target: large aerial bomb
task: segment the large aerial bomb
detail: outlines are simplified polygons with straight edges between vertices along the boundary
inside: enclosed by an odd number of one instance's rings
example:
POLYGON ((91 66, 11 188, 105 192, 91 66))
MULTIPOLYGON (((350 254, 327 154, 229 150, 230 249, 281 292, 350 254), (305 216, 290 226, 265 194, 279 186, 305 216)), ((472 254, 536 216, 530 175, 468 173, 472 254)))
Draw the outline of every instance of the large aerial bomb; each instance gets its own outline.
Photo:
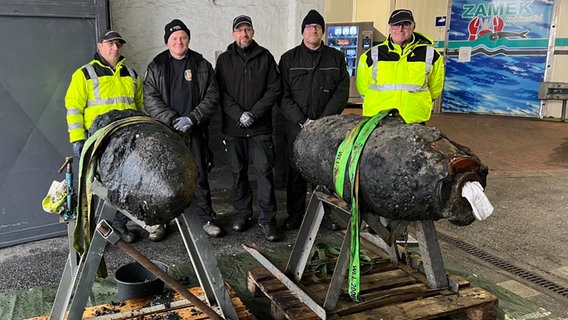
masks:
MULTIPOLYGON (((477 181, 485 188, 488 169, 468 148, 451 141, 441 132, 435 128, 419 124, 405 124, 399 116, 386 116, 370 135, 360 156, 359 171, 359 204, 362 211, 391 219, 408 221, 448 219, 453 223, 459 225, 468 225, 475 220, 471 206, 467 200, 462 197, 462 188, 467 181, 477 181)), ((302 129, 295 143, 294 150, 296 165, 306 180, 327 187, 330 191, 335 192, 333 170, 338 147, 363 117, 356 115, 340 115, 321 118, 302 129)), ((347 173, 345 171, 344 200, 350 203, 351 185, 347 173)))
POLYGON ((98 149, 97 154, 99 164, 97 172, 101 182, 107 189, 109 202, 121 209, 126 210, 138 219, 149 225, 162 224, 171 220, 179 215, 189 206, 195 190, 196 184, 197 170, 193 157, 181 136, 164 125, 153 120, 146 116, 141 112, 130 110, 112 111, 97 117, 89 131, 91 135, 99 129, 118 120, 133 116, 140 116, 142 121, 122 127, 112 133, 98 149))

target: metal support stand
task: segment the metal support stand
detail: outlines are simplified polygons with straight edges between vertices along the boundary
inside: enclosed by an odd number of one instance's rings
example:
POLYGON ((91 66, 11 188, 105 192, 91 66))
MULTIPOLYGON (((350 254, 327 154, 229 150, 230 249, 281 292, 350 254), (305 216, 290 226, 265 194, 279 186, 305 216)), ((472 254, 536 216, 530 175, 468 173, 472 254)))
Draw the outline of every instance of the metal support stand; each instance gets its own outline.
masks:
POLYGON ((549 82, 541 82, 539 87, 538 98, 546 101, 541 101, 541 105, 548 100, 562 100, 561 122, 566 122, 566 112, 568 96, 568 83, 562 82, 549 82))
MULTIPOLYGON (((323 203, 333 206, 344 214, 350 216, 350 209, 346 203, 320 191, 316 190, 312 195, 288 262, 284 272, 280 271, 257 251, 249 247, 245 247, 263 266, 285 284, 287 288, 303 302, 322 319, 326 319, 326 313, 335 310, 338 298, 341 292, 341 287, 346 277, 349 264, 351 229, 348 225, 340 250, 326 296, 322 307, 312 300, 309 294, 302 291, 301 287, 297 285, 302 277, 324 215, 323 203)), ((416 237, 419 245, 422 258, 422 265, 428 287, 435 289, 448 288, 449 280, 446 276, 434 223, 433 221, 417 221, 413 223, 416 230, 416 237)), ((367 234, 365 238, 386 251, 389 255, 391 262, 398 264, 403 260, 398 250, 398 246, 394 240, 394 230, 390 230, 385 226, 385 222, 394 229, 405 227, 409 222, 395 221, 387 221, 372 214, 362 212, 362 219, 378 234, 374 235, 367 234)), ((410 263, 417 268, 418 263, 410 263)))
MULTIPOLYGON (((203 291, 210 306, 217 304, 223 318, 228 319, 238 319, 237 313, 229 295, 213 252, 199 221, 197 215, 191 214, 187 208, 176 220, 179 229, 203 291)), ((77 267, 72 266, 72 256, 77 255, 72 247, 69 255, 50 315, 50 319, 65 319, 65 313, 67 306, 71 303, 67 319, 81 319, 89 297, 98 267, 104 254, 106 241, 99 232, 94 232, 88 252, 82 256, 77 267)), ((118 209, 112 206, 106 199, 107 189, 95 180, 91 186, 91 190, 99 198, 95 216, 97 225, 103 220, 112 221, 118 209)), ((123 210, 119 210, 130 218, 134 218, 131 214, 123 210)))

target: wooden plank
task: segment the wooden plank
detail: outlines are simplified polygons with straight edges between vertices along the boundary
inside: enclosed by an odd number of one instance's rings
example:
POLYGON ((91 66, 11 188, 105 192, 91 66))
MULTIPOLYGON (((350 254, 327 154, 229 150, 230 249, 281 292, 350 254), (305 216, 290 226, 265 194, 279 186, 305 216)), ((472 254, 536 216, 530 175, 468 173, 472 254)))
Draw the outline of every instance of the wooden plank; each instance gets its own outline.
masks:
MULTIPOLYGON (((188 301, 175 292, 167 305, 150 307, 150 303, 154 301, 154 298, 139 298, 127 300, 120 304, 103 304, 86 308, 83 314, 83 319, 108 319, 112 317, 114 319, 137 319, 144 316, 167 316, 168 313, 175 312, 183 319, 206 319, 209 317, 197 309, 188 301)), ((239 319, 255 320, 256 318, 246 308, 246 307, 230 288, 228 288, 229 295, 237 313, 239 319)), ((203 290, 199 287, 187 288, 193 294, 203 300, 205 300, 203 290)), ((40 316, 42 317, 30 318, 30 320, 48 320, 48 316, 40 316)))
POLYGON ((389 320, 421 320, 430 319, 437 317, 456 315, 462 312, 466 313, 470 320, 492 320, 496 319, 497 305, 498 301, 496 297, 490 293, 480 288, 472 287, 465 289, 454 295, 438 295, 427 298, 363 311, 359 313, 342 316, 341 319, 350 320, 367 319, 371 316, 374 318, 389 320))
MULTIPOLYGON (((472 287, 468 281, 458 276, 452 275, 447 276, 452 284, 452 288, 448 287, 434 289, 428 288, 426 276, 408 265, 394 264, 382 257, 384 251, 377 259, 378 263, 367 273, 361 275, 361 302, 357 303, 350 300, 346 293, 347 282, 343 284, 342 293, 335 309, 327 314, 328 319, 366 319, 419 320, 432 319, 451 316, 461 319, 478 320, 495 320, 498 302, 497 298, 483 289, 472 287), (451 290, 459 287, 458 293, 451 290)), ((266 270, 262 267, 249 271, 249 280, 262 288, 266 295, 272 302, 272 314, 275 319, 317 319, 316 315, 266 270)), ((331 274, 324 278, 322 282, 316 282, 311 277, 312 272, 305 272, 300 284, 315 301, 323 300, 329 286, 331 274)), ((371 248, 369 257, 377 257, 371 248)))
MULTIPOLYGON (((423 282, 418 282, 401 269, 396 269, 382 272, 368 274, 361 277, 361 302, 357 304, 344 295, 344 300, 339 300, 334 312, 328 315, 341 319, 367 319, 379 315, 384 319, 405 320, 416 319, 427 319, 452 315, 456 315, 461 312, 465 318, 473 320, 482 320, 495 319, 497 308, 497 298, 480 288, 471 287, 469 282, 458 276, 450 276, 460 287, 460 291, 457 295, 449 289, 430 290, 423 282)), ((314 319, 318 317, 273 277, 263 277, 264 272, 260 270, 251 270, 248 277, 255 279, 254 273, 260 277, 259 286, 270 292, 266 295, 272 302, 273 316, 277 319, 314 319)), ((311 296, 318 300, 324 297, 329 282, 305 286, 311 296)))
MULTIPOLYGON (((414 278, 409 276, 399 269, 378 273, 366 274, 361 277, 360 282, 360 295, 379 290, 382 290, 416 283, 417 282, 414 278)), ((324 299, 327 292, 327 288, 329 287, 329 282, 321 283, 320 284, 305 286, 308 291, 314 296, 322 300, 324 299)), ((345 280, 342 287, 342 292, 346 294, 348 282, 345 280)))
POLYGON ((437 294, 438 291, 429 290, 423 283, 418 283, 405 286, 398 287, 385 290, 379 290, 361 295, 361 302, 356 303, 351 300, 338 302, 335 312, 340 315, 344 315, 356 313, 368 309, 376 308, 392 304, 396 304, 423 298, 437 294))
POLYGON ((278 310, 282 310, 288 320, 289 319, 306 320, 319 319, 319 317, 299 299, 294 295, 290 291, 286 290, 287 291, 275 292, 271 294, 270 298, 274 305, 278 310))

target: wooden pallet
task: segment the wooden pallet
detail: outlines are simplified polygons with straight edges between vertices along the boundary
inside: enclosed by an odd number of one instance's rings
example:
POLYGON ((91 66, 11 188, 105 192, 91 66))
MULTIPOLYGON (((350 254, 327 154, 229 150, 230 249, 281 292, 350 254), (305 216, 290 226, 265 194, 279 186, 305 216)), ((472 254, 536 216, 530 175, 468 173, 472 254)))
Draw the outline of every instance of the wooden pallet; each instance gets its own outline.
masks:
MULTIPOLYGON (((123 301, 125 302, 119 305, 113 304, 104 304, 86 308, 84 313, 82 319, 134 319, 138 320, 147 319, 175 319, 175 317, 167 318, 168 314, 175 312, 179 317, 179 319, 210 319, 207 315, 201 312, 192 305, 189 301, 184 299, 179 294, 174 293, 170 303, 166 305, 160 304, 154 306, 150 306, 151 301, 158 302, 151 298, 140 298, 123 301)), ((237 297, 232 289, 228 287, 228 291, 236 311, 239 319, 254 320, 256 319, 246 308, 242 301, 237 297)), ((187 289, 196 296, 203 300, 205 299, 201 286, 187 289)), ((30 318, 30 320, 48 320, 49 316, 40 316, 42 317, 30 318)), ((213 308, 218 312, 218 308, 213 308)))
MULTIPOLYGON (((333 312, 328 312, 327 319, 369 319, 402 320, 435 319, 446 317, 454 319, 487 320, 496 319, 498 300, 494 295, 480 288, 471 286, 469 282, 461 278, 454 276, 449 276, 459 287, 458 294, 448 289, 434 290, 428 289, 423 280, 423 276, 414 273, 408 268, 397 267, 385 258, 380 257, 374 259, 376 263, 370 272, 361 275, 360 296, 362 301, 356 304, 345 294, 340 295, 336 308, 333 312)), ((300 319, 305 320, 318 319, 317 315, 302 302, 264 267, 250 269, 248 276, 248 287, 250 292, 256 295, 263 294, 272 301, 272 314, 275 319, 300 319)), ((299 284, 318 304, 322 305, 330 282, 317 283, 313 280, 310 272, 306 272, 299 284)), ((346 293, 346 284, 341 292, 346 293)))

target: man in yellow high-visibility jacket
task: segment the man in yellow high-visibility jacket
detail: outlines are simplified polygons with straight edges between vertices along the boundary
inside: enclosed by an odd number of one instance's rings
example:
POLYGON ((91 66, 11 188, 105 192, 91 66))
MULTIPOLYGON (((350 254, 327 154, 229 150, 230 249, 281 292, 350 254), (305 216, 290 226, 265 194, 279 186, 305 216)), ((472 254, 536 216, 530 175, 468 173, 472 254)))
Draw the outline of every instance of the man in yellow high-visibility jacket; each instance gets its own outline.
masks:
POLYGON ((431 115, 433 102, 442 92, 444 80, 444 66, 442 57, 438 51, 433 48, 433 41, 425 35, 414 31, 415 23, 412 11, 405 9, 400 9, 392 12, 388 22, 390 30, 389 37, 382 43, 373 47, 362 55, 359 60, 356 82, 359 93, 363 96, 363 116, 372 116, 383 110, 392 109, 397 109, 401 117, 408 123, 422 123, 429 120, 431 115))
MULTIPOLYGON (((80 159, 82 149, 90 127, 97 116, 104 114, 112 110, 123 110, 127 109, 142 110, 143 106, 143 87, 140 79, 135 71, 123 64, 125 59, 121 54, 122 48, 126 41, 115 31, 106 31, 99 39, 94 59, 74 72, 65 97, 65 104, 67 111, 66 117, 70 141, 73 146, 73 154, 80 159)), ((126 228, 127 219, 122 213, 118 212, 112 225, 125 241, 132 242, 136 240, 136 234, 126 228)))

